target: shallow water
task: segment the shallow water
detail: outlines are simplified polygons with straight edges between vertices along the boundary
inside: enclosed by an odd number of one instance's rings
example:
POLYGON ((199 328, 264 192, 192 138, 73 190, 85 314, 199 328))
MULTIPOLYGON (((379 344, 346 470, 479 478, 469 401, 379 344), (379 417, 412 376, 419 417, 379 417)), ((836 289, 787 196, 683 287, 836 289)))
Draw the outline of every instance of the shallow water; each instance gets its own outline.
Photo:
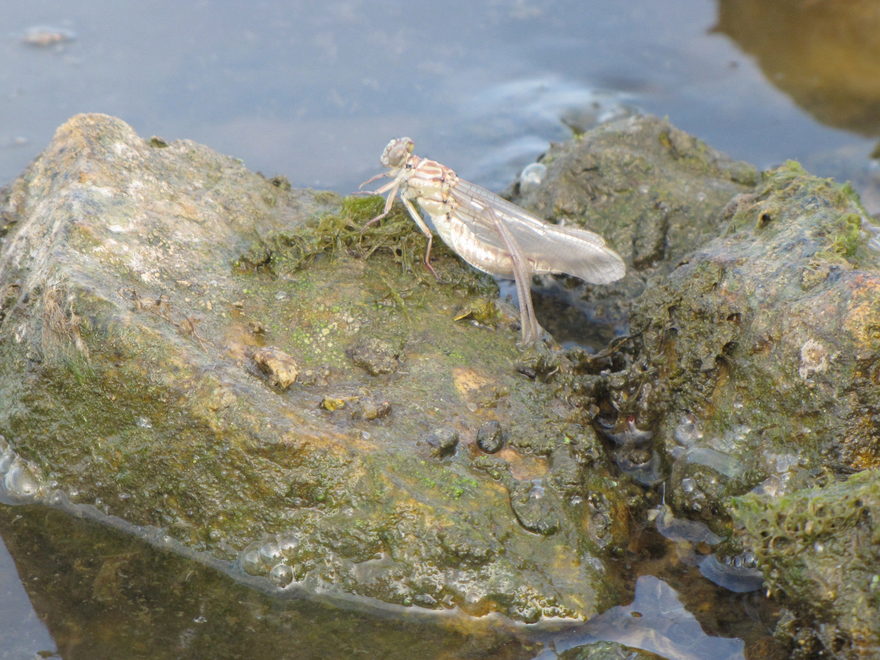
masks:
MULTIPOLYGON (((780 61, 775 53, 804 50, 798 29, 788 27, 779 38, 772 36, 795 20, 792 16, 756 15, 755 3, 700 0, 606 2, 577 0, 469 2, 448 0, 439 12, 435 2, 277 1, 236 2, 211 0, 180 4, 164 0, 136 4, 97 0, 75 3, 42 0, 5 6, 0 60, 0 183, 12 180, 66 118, 77 112, 103 112, 124 118, 143 135, 193 139, 243 159, 250 168, 272 175, 285 174, 296 184, 347 192, 378 168, 378 156, 390 136, 411 135, 418 151, 458 169, 459 173, 493 189, 502 189, 553 140, 565 139, 570 132, 559 118, 578 126, 630 107, 669 117, 673 123, 732 155, 766 167, 794 157, 824 174, 871 180, 870 153, 878 131, 856 120, 851 104, 871 108, 874 90, 821 88, 826 95, 846 94, 851 106, 821 104, 816 93, 801 92, 790 72, 765 64, 780 61), (73 39, 40 47, 23 42, 29 30, 43 25, 73 39), (728 17, 739 8, 750 24, 738 25, 728 17), (720 26, 744 42, 739 44, 718 30, 720 26), (815 112, 834 129, 817 122, 809 112, 815 112), (763 43, 772 42, 777 50, 766 52, 763 43)), ((875 72, 842 54, 835 65, 867 80, 875 72)), ((858 58, 859 44, 853 44, 850 58, 858 58)))
POLYGON ((267 583, 233 571, 239 579, 232 579, 222 562, 192 560, 161 546, 154 534, 151 543, 90 518, 85 508, 79 507, 86 518, 35 505, 0 506, 0 622, 0 658, 62 657, 67 658, 230 658, 253 657, 297 658, 378 657, 390 659, 435 658, 551 659, 560 653, 602 640, 615 641, 673 658, 745 658, 743 637, 754 645, 766 636, 768 613, 759 594, 728 595, 699 578, 688 558, 663 549, 663 559, 645 565, 663 578, 640 576, 632 604, 615 607, 585 624, 563 623, 525 626, 497 617, 480 618, 387 606, 368 600, 335 599, 329 596, 267 590, 267 583))
POLYGON ((5 571, 0 586, 3 618, 0 630, 0 658, 62 657, 67 658, 297 658, 378 657, 404 660, 435 657, 516 659, 533 657, 537 643, 525 641, 521 633, 474 619, 382 613, 380 609, 334 603, 326 598, 273 597, 245 584, 238 583, 215 569, 168 552, 106 526, 41 507, 25 506, 16 508, 0 507, 0 531, 9 553, 0 545, 0 565, 5 571), (16 566, 24 584, 13 582, 16 566))
MULTIPOLYGON (((288 176, 294 184, 347 192, 378 169, 379 152, 390 137, 406 134, 417 140, 417 152, 447 163, 462 175, 497 191, 506 187, 549 143, 604 118, 637 109, 659 114, 717 147, 763 168, 793 157, 820 174, 853 179, 874 211, 880 209, 877 161, 870 159, 880 128, 867 111, 878 106, 876 44, 862 44, 845 19, 815 13, 829 3, 806 3, 813 8, 795 16, 757 1, 642 0, 616 4, 589 0, 462 2, 434 2, 202 1, 189 3, 37 0, 5 7, 0 44, 0 185, 12 181, 50 139, 55 127, 76 112, 103 112, 124 118, 143 135, 192 139, 243 159, 251 169, 288 176), (814 65, 805 54, 818 43, 829 57, 814 65)), ((120 657, 123 649, 147 657, 175 657, 191 649, 221 658, 274 643, 277 657, 330 657, 360 653, 407 658, 414 645, 453 657, 531 657, 539 651, 518 632, 469 631, 466 625, 410 623, 312 604, 279 603, 200 565, 178 559, 90 523, 68 521, 44 509, 0 507, 0 529, 10 553, 0 552, 0 659, 52 650, 66 657, 120 657), (48 579, 89 600, 88 608, 62 590, 41 587, 48 579), (152 576, 158 581, 134 582, 126 578, 152 576)), ((872 35, 870 20, 854 13, 867 4, 853 1, 851 19, 872 35)))

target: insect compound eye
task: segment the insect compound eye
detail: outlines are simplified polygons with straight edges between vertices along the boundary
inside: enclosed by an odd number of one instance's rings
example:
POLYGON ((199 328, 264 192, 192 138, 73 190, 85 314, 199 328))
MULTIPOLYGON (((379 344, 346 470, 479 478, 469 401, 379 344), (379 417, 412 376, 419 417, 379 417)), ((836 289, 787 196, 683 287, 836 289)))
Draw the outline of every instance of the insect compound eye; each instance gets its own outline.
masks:
POLYGON ((405 137, 393 139, 389 142, 384 151, 380 160, 381 164, 387 167, 398 168, 403 166, 413 151, 414 147, 414 142, 411 138, 405 137))

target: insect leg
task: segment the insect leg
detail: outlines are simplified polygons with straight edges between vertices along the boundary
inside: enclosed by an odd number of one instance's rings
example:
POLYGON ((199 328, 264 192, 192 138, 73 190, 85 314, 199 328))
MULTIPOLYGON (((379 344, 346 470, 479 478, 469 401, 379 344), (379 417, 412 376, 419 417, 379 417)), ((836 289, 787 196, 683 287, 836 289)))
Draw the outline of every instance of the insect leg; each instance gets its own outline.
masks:
POLYGON ((390 191, 387 197, 383 210, 383 212, 370 220, 362 227, 361 232, 365 231, 368 227, 382 219, 388 215, 393 204, 394 199, 397 194, 401 182, 398 178, 381 187, 375 191, 375 194, 381 194, 385 192, 390 191))
POLYGON ((386 177, 391 176, 390 172, 383 172, 373 176, 363 182, 358 186, 358 190, 362 190, 364 186, 377 180, 386 177))
POLYGON ((412 202, 412 201, 402 197, 403 203, 410 215, 427 239, 427 245, 424 262, 427 267, 437 280, 441 279, 430 263, 430 253, 432 247, 433 235, 429 228, 412 202))

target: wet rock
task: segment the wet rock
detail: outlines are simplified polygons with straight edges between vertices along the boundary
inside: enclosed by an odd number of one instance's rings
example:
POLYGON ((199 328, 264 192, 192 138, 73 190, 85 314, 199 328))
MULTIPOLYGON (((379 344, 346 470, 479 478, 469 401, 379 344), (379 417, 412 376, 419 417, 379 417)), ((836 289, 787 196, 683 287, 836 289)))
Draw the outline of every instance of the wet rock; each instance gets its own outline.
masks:
POLYGON ((439 457, 445 457, 454 454, 459 441, 459 433, 453 429, 447 428, 440 428, 433 431, 425 437, 425 441, 428 446, 432 448, 432 455, 439 457))
POLYGON ((294 359, 286 353, 274 347, 263 347, 253 351, 251 357, 254 362, 269 378, 271 384, 281 390, 285 390, 296 381, 298 373, 298 367, 294 359))
POLYGON ((476 443, 481 450, 487 453, 494 453, 500 450, 503 445, 503 431, 500 423, 496 420, 492 420, 481 425, 477 432, 476 439, 476 443))
MULTIPOLYGON (((48 504, 63 500, 94 516, 126 521, 126 529, 167 539, 168 545, 199 553, 247 582, 262 579, 270 589, 291 577, 297 588, 484 614, 498 612, 519 618, 590 617, 615 602, 622 583, 589 533, 558 514, 554 544, 525 529, 512 511, 506 490, 465 451, 426 461, 416 439, 439 425, 478 429, 492 408, 512 443, 495 474, 503 476, 535 460, 516 449, 540 441, 543 454, 564 443, 580 410, 558 390, 571 379, 556 375, 553 388, 515 373, 517 331, 455 322, 456 310, 497 296, 496 285, 438 245, 433 259, 443 284, 423 272, 424 238, 397 209, 379 227, 361 228, 382 206, 377 198, 342 199, 331 193, 289 190, 247 170, 238 161, 186 140, 158 144, 139 137, 122 121, 102 115, 79 115, 61 126, 49 147, 12 186, 0 193, 0 216, 5 233, 0 250, 0 431, 9 445, 2 475, 17 496, 48 504), (250 356, 267 345, 294 361, 299 385, 277 397, 277 389, 293 377, 280 361, 264 378, 250 356), (361 402, 377 381, 383 375, 380 401, 393 402, 395 413, 378 424, 361 402), (345 401, 345 411, 320 409, 321 401, 345 401), (293 529, 298 542, 284 542, 293 529)), ((596 486, 613 510, 625 511, 625 493, 616 495, 605 465, 595 462, 596 486)), ((610 535, 625 537, 629 521, 612 517, 610 535)))
POLYGON ((872 421, 880 411, 880 397, 873 376, 880 368, 880 346, 873 329, 880 312, 880 270, 874 236, 877 231, 850 189, 809 175, 793 163, 768 173, 756 193, 735 199, 725 211, 726 233, 696 250, 663 281, 656 281, 636 303, 633 325, 643 330, 642 372, 665 374, 660 380, 632 374, 641 385, 640 401, 628 404, 645 410, 666 411, 654 430, 672 461, 674 499, 679 502, 705 497, 711 517, 725 496, 742 493, 773 476, 786 478, 838 467, 858 469, 880 465, 880 449, 875 440, 872 421), (689 494, 679 487, 687 481, 692 487, 689 494), (805 273, 821 275, 805 280, 805 273))
POLYGON ((536 480, 531 482, 517 482, 510 491, 510 502, 519 523, 526 529, 537 534, 548 536, 556 533, 559 528, 559 521, 555 514, 555 503, 541 481, 536 480))
POLYGON ((763 494, 749 494, 733 500, 733 514, 737 523, 739 537, 754 553, 768 590, 799 616, 799 632, 789 631, 782 636, 811 632, 826 649, 835 649, 840 657, 875 657, 880 651, 880 610, 876 596, 879 587, 880 547, 876 540, 880 531, 880 471, 872 469, 854 475, 842 482, 814 488, 800 489, 780 497, 763 494))
MULTIPOLYGON (((650 415, 655 440, 669 466, 667 500, 677 516, 701 519, 721 536, 730 536, 730 521, 740 524, 741 510, 731 509, 729 497, 751 492, 791 504, 786 494, 823 483, 836 475, 880 466, 880 450, 875 431, 880 405, 876 376, 880 371, 880 348, 875 322, 880 316, 880 249, 878 230, 849 187, 809 175, 796 164, 790 163, 766 173, 754 192, 735 197, 719 217, 724 231, 686 256, 667 277, 654 279, 633 305, 632 329, 640 333, 642 346, 626 376, 607 398, 620 411, 650 415)), ((806 596, 799 605, 804 627, 810 625, 812 607, 806 596)), ((803 544, 813 536, 803 532, 789 537, 788 543, 803 544)), ((760 565, 769 581, 768 559, 760 565)))
MULTIPOLYGON (((594 420, 620 466, 633 478, 649 485, 667 476, 667 500, 674 518, 702 522, 714 536, 727 539, 742 514, 730 506, 730 497, 753 491, 756 497, 779 498, 854 471, 880 468, 876 428, 880 412, 880 345, 876 328, 880 310, 880 231, 850 187, 810 175, 794 162, 759 175, 751 166, 731 160, 659 119, 632 116, 602 125, 573 144, 554 145, 541 161, 547 167, 545 180, 513 193, 515 199, 544 217, 583 223, 602 234, 628 260, 629 275, 613 287, 582 289, 591 319, 628 319, 630 340, 608 366, 613 372, 599 376, 597 367, 586 362, 582 389, 594 420)), ((823 598, 814 591, 793 607, 804 631, 814 621, 813 606, 823 598)), ((841 623, 837 647, 819 631, 832 650, 860 644, 855 628, 841 623)), ((838 613, 851 601, 836 601, 833 594, 856 588, 848 584, 825 594, 838 613)), ((810 535, 793 533, 793 543, 805 544, 810 535)), ((538 371, 532 366, 523 373, 537 380, 538 371)), ((736 556, 734 542, 724 556, 736 556)))

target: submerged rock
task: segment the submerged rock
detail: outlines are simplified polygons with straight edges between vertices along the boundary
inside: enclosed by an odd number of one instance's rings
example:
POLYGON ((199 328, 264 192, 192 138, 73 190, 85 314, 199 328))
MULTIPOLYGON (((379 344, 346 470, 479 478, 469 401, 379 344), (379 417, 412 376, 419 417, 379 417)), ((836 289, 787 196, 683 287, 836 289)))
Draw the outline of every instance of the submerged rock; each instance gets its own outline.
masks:
POLYGON ((0 426, 13 464, 34 478, 16 489, 46 503, 56 498, 93 515, 114 516, 213 559, 226 560, 231 574, 262 576, 268 589, 336 592, 437 609, 459 608, 471 614, 498 612, 530 622, 549 617, 590 617, 616 601, 620 581, 604 562, 607 539, 628 536, 625 502, 629 496, 594 450, 595 436, 565 392, 567 366, 557 367, 554 387, 517 373, 516 328, 502 319, 492 327, 456 321, 458 311, 497 296, 495 285, 438 246, 434 264, 445 283, 439 284, 421 267, 424 240, 400 212, 363 234, 360 229, 382 203, 376 198, 342 200, 334 194, 295 190, 247 171, 240 162, 188 141, 165 142, 140 138, 120 119, 81 114, 60 127, 51 145, 0 198, 4 237, 0 259, 0 426), (514 492, 546 475, 544 512, 554 520, 553 536, 535 535, 510 508, 514 492), (555 455, 590 456, 590 479, 579 486, 590 498, 556 496, 555 455), (418 440, 442 425, 459 437, 459 450, 432 461, 418 440), (489 457, 473 448, 479 428, 492 419, 502 424, 508 448, 489 457))

